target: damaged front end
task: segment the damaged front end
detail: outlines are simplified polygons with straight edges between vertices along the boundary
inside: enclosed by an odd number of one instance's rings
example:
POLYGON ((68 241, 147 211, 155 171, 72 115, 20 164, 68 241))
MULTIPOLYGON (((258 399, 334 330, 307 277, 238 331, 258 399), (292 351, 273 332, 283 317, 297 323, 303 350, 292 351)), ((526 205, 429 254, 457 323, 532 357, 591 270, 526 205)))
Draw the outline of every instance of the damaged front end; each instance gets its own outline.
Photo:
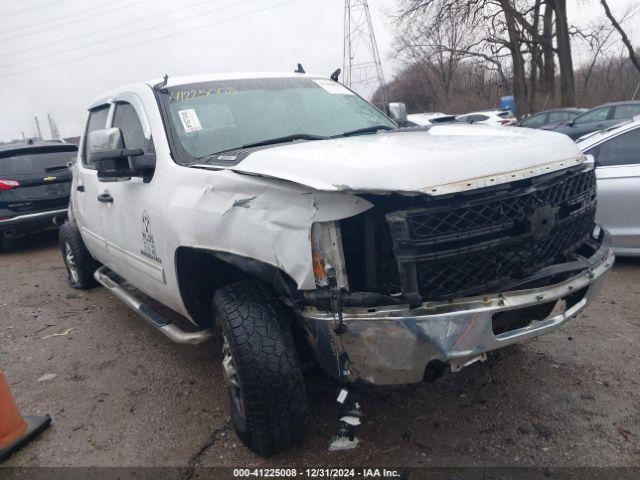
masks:
POLYGON ((322 367, 332 375, 354 382, 377 384, 402 384, 419 382, 432 371, 434 365, 450 364, 454 371, 485 356, 486 352, 552 331, 577 314, 588 304, 613 264, 608 234, 594 223, 596 203, 595 171, 591 162, 576 167, 499 186, 442 196, 363 195, 375 207, 355 217, 313 226, 312 241, 317 289, 304 293, 308 306, 301 311, 307 335, 322 367))

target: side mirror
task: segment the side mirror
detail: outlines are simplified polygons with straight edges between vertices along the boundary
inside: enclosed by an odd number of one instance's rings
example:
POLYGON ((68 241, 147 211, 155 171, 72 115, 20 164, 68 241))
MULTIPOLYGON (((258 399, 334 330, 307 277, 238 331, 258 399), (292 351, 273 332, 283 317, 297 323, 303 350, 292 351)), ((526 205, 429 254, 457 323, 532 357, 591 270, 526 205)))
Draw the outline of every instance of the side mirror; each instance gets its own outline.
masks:
POLYGON ((149 171, 155 169, 155 153, 146 154, 142 148, 125 148, 122 133, 119 128, 107 128, 90 132, 87 139, 87 153, 89 163, 95 164, 98 171, 98 178, 102 181, 115 181, 119 179, 128 178, 139 176, 146 177, 149 171))
POLYGON ((389 116, 397 123, 402 126, 407 123, 407 112, 406 105, 401 102, 394 102, 388 104, 389 116))

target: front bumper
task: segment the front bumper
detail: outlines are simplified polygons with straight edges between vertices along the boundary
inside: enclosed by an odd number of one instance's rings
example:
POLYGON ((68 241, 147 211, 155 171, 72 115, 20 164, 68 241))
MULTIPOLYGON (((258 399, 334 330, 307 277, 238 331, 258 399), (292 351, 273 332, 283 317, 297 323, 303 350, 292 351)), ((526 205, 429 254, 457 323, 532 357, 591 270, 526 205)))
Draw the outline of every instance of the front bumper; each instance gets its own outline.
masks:
POLYGON ((608 233, 601 231, 599 248, 590 258, 578 260, 581 269, 572 268, 576 273, 566 280, 547 286, 448 301, 426 303, 414 309, 401 305, 371 308, 345 308, 342 313, 347 332, 339 335, 333 333, 336 321, 332 313, 306 306, 302 313, 308 337, 320 364, 329 374, 338 377, 341 368, 347 381, 379 385, 408 384, 422 381, 428 364, 437 361, 449 363, 454 371, 485 357, 487 352, 554 331, 585 308, 600 288, 614 261, 608 233), (494 334, 494 317, 503 312, 514 314, 551 302, 555 304, 552 313, 546 318, 532 321, 528 326, 494 334))
POLYGON ((33 213, 17 215, 7 219, 0 220, 0 236, 6 236, 10 237, 30 234, 57 228, 55 221, 66 218, 68 209, 59 209, 33 213))

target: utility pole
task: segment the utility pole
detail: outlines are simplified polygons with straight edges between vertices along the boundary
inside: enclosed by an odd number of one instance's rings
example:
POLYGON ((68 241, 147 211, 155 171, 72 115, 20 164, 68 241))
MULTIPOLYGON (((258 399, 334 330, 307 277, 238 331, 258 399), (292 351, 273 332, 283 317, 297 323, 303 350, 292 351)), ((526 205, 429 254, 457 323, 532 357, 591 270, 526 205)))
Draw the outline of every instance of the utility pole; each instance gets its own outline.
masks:
POLYGON ((47 116, 49 124, 52 139, 58 139, 60 138, 59 131, 55 122, 55 121, 50 113, 48 113, 47 116))
POLYGON ((343 80, 345 85, 356 91, 362 96, 370 100, 379 89, 381 95, 377 100, 385 106, 388 101, 383 71, 367 0, 345 0, 344 23, 344 33, 343 80))
POLYGON ((42 140, 42 135, 39 120, 37 115, 34 115, 35 124, 36 128, 36 140, 42 140))

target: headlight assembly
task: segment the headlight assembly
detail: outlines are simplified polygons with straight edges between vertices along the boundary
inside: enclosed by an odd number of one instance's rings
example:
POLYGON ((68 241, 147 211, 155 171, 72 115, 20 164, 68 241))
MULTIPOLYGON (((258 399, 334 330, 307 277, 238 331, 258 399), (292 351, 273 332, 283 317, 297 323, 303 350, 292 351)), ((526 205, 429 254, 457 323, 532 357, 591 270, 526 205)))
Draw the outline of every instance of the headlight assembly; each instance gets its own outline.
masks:
POLYGON ((311 235, 313 268, 316 284, 319 288, 329 286, 327 273, 332 267, 336 273, 337 287, 348 290, 348 282, 346 271, 340 227, 336 221, 330 222, 319 222, 312 225, 311 235))

